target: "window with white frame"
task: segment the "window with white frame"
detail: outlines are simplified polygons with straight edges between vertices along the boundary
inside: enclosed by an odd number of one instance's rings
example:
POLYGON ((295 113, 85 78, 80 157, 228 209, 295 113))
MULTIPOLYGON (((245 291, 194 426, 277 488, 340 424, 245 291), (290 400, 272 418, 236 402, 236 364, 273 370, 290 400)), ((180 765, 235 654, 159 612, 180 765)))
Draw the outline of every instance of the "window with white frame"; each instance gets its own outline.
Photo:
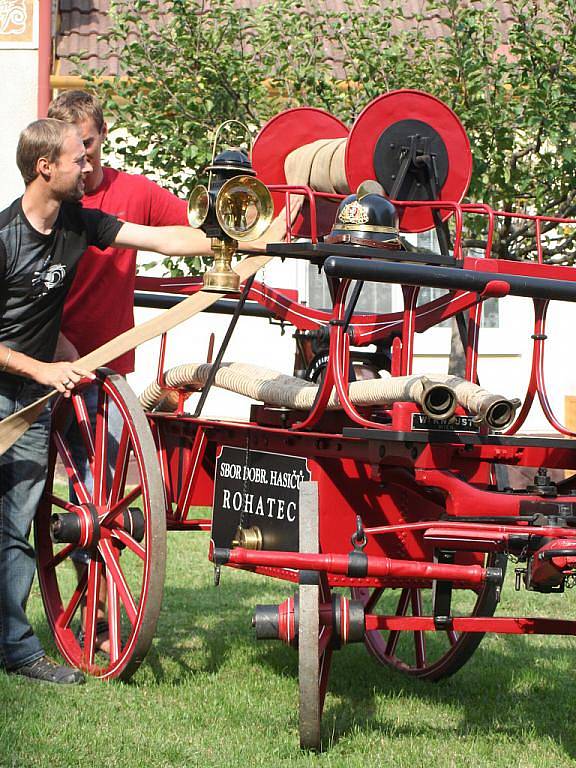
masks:
MULTIPOLYGON (((398 287, 387 284, 366 282, 363 287, 356 309, 360 312, 382 314, 403 310, 402 294, 398 287)), ((307 278, 307 292, 309 305, 315 308, 328 308, 332 305, 326 278, 315 265, 309 264, 307 278)), ((481 320, 481 328, 500 328, 499 304, 497 299, 490 299, 484 302, 481 320)), ((435 231, 431 231, 420 233, 410 238, 419 250, 439 252, 438 242, 435 231)), ((445 294, 445 290, 441 288, 421 287, 417 302, 418 306, 425 304, 445 294)), ((438 328, 451 328, 451 319, 439 323, 438 328)))
MULTIPOLYGON (((483 303, 481 319, 481 327, 486 328, 499 328, 499 304, 497 299, 488 299, 483 303)), ((419 250, 428 251, 439 252, 439 247, 435 230, 430 230, 416 235, 416 245, 419 250)), ((447 291, 441 288, 434 288, 425 286, 420 288, 417 303, 418 307, 444 295, 447 291)), ((437 325, 441 328, 451 328, 451 320, 448 319, 437 325)), ((482 255, 483 251, 479 251, 478 255, 482 255)), ((471 252, 470 255, 477 255, 471 252)))
MULTIPOLYGON (((392 291, 391 286, 387 284, 366 282, 363 287, 356 308, 357 312, 385 314, 393 311, 392 291)), ((315 308, 330 308, 332 304, 326 278, 323 273, 319 274, 317 266, 310 264, 308 268, 308 305, 315 308)))

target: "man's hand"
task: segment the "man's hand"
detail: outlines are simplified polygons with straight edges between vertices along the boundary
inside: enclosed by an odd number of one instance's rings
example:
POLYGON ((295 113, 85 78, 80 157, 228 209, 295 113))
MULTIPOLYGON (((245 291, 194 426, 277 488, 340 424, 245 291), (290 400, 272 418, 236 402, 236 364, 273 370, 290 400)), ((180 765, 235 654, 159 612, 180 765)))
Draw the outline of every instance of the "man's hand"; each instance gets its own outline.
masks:
POLYGON ((54 362, 63 361, 68 361, 72 362, 77 360, 80 356, 75 346, 69 341, 65 335, 60 332, 53 360, 54 362))
POLYGON ((75 385, 84 378, 94 380, 95 376, 89 371, 76 365, 74 362, 64 361, 49 363, 36 361, 30 372, 31 377, 39 383, 54 389, 61 393, 66 397, 70 397, 75 385))
POLYGON ((92 380, 96 377, 88 370, 77 365, 74 361, 46 362, 40 361, 25 354, 9 348, 0 343, 0 369, 0 373, 4 372, 15 375, 28 377, 45 386, 55 389, 66 397, 69 397, 76 384, 84 377, 92 380))

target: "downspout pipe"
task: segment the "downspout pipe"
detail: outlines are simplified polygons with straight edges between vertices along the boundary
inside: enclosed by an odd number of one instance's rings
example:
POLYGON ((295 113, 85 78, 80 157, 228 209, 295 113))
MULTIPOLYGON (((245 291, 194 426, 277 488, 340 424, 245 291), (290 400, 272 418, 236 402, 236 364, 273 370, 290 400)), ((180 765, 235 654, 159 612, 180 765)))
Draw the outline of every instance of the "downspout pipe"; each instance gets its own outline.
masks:
POLYGON ((37 108, 38 118, 46 117, 51 98, 50 78, 52 65, 52 0, 40 0, 39 5, 39 27, 38 50, 38 99, 37 108))

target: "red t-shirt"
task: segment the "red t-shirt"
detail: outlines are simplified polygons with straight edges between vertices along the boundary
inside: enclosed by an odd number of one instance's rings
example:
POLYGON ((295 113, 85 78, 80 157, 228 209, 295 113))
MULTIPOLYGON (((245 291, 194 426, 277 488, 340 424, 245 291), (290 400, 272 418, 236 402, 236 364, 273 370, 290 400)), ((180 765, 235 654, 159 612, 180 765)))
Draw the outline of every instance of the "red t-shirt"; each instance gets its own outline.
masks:
MULTIPOLYGON (((110 247, 103 251, 89 247, 79 262, 76 274, 66 300, 61 328, 62 332, 75 346, 81 357, 134 326, 133 299, 136 270, 136 250, 110 247)), ((82 201, 84 208, 98 209, 131 223, 154 226, 187 225, 187 203, 143 176, 129 174, 109 168, 103 168, 104 177, 100 186, 93 192, 85 195, 82 201)), ((132 350, 111 362, 110 367, 123 374, 133 371, 135 354, 132 350)))

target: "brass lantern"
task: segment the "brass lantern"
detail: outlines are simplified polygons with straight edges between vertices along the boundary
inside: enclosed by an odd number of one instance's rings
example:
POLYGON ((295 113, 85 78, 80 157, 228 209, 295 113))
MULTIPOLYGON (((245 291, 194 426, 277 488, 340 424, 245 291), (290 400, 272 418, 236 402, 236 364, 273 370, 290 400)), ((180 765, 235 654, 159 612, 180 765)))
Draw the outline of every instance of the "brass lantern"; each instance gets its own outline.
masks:
POLYGON ((202 229, 211 240, 214 257, 214 267, 204 275, 204 289, 220 292, 238 292, 240 280, 230 265, 240 242, 247 242, 258 239, 268 228, 273 217, 273 202, 269 191, 265 185, 256 178, 247 154, 241 149, 234 148, 215 154, 216 142, 215 138, 212 162, 207 169, 209 173, 208 186, 198 185, 191 192, 188 203, 188 221, 191 226, 202 229))

